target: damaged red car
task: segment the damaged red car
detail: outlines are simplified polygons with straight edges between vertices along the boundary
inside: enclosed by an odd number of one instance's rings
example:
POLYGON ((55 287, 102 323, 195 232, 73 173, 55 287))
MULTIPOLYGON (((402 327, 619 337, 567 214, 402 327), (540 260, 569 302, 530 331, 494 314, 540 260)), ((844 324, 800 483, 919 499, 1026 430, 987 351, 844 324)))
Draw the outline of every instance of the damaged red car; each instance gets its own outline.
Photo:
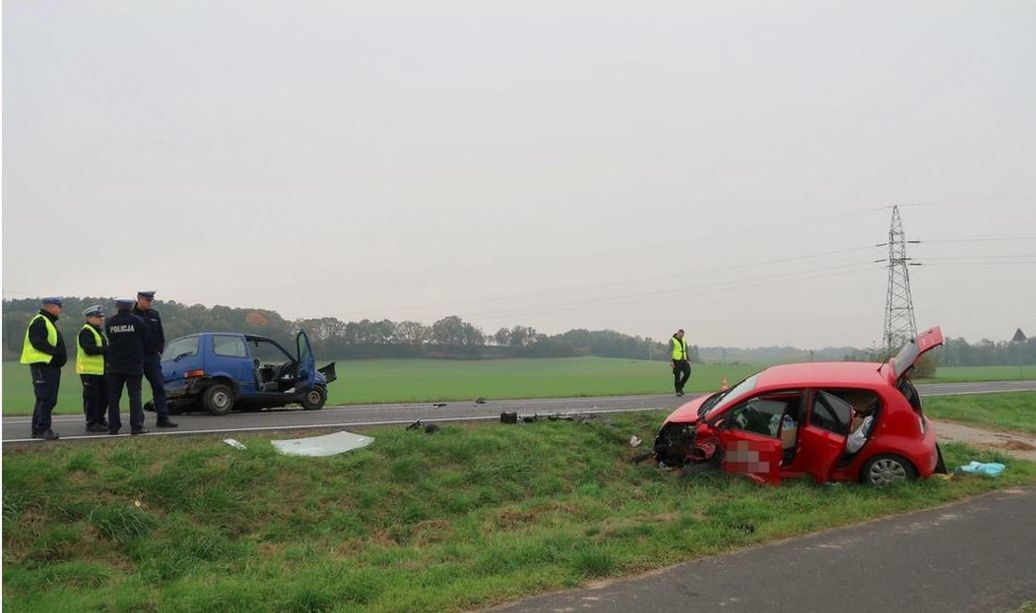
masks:
POLYGON ((657 461, 667 466, 681 466, 692 472, 711 467, 746 476, 759 483, 778 484, 783 479, 810 476, 818 483, 847 480, 879 485, 926 477, 945 470, 932 426, 922 411, 920 397, 908 377, 920 355, 944 343, 941 329, 934 326, 906 344, 898 354, 885 363, 843 362, 790 364, 771 367, 749 377, 728 390, 692 400, 676 409, 665 421, 653 445, 657 461))

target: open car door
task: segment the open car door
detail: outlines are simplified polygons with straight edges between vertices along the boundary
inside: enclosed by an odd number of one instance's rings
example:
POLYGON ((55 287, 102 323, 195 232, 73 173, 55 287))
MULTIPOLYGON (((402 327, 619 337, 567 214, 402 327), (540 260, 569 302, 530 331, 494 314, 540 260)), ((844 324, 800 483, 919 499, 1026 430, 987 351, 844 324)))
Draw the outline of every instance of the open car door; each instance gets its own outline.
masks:
POLYGON ((730 473, 741 474, 758 483, 779 484, 783 448, 779 433, 779 421, 789 401, 797 401, 798 392, 790 394, 782 393, 761 395, 742 402, 725 412, 718 424, 719 438, 724 453, 723 470, 730 473))
POLYGON ((296 373, 295 390, 296 393, 303 393, 309 391, 315 385, 316 375, 315 359, 308 336, 304 330, 300 330, 296 337, 298 364, 296 373))
POLYGON ((852 416, 852 406, 840 397, 819 389, 812 397, 812 401, 801 429, 795 463, 799 466, 819 484, 824 484, 830 479, 836 463, 844 454, 852 416))

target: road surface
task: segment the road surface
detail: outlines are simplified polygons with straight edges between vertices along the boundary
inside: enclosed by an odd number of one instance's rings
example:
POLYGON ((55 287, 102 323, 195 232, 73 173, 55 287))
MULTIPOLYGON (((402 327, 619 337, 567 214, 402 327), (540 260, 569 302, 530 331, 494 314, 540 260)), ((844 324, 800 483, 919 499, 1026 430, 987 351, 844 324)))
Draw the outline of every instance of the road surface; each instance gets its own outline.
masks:
POLYGON ((992 493, 960 503, 847 528, 831 530, 739 552, 692 561, 640 577, 615 581, 594 589, 571 590, 527 599, 493 611, 590 611, 625 613, 629 611, 714 611, 754 613, 760 611, 836 611, 843 613, 894 611, 942 613, 948 611, 1011 611, 1036 598, 1036 488, 1015 488, 992 493))
MULTIPOLYGON (((517 411, 521 414, 569 412, 593 412, 598 414, 674 408, 698 395, 690 394, 682 398, 666 395, 514 400, 491 400, 479 405, 473 401, 451 402, 441 407, 428 403, 361 405, 329 407, 319 411, 304 411, 300 409, 267 410, 255 413, 236 413, 219 417, 201 413, 176 416, 179 428, 166 430, 154 428, 154 414, 147 414, 147 425, 152 435, 175 435, 307 429, 378 425, 407 424, 419 419, 426 421, 463 421, 498 420, 500 413, 517 411)), ((1010 391, 1036 391, 1036 381, 1009 381, 1003 382, 936 384, 917 386, 923 396, 1005 392, 1010 391)), ((79 415, 54 415, 53 428, 65 440, 110 438, 105 434, 86 434, 83 416, 79 415)), ((3 417, 3 443, 43 442, 29 438, 31 417, 27 416, 3 417)), ((128 436, 128 421, 124 412, 123 421, 123 436, 128 436)))

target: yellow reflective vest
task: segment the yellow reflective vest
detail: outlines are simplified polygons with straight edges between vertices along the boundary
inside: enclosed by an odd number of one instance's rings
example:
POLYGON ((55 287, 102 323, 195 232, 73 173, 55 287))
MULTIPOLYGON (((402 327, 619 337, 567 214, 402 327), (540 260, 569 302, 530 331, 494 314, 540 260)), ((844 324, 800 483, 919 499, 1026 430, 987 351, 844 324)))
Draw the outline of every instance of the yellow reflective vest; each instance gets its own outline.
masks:
POLYGON ((58 333, 56 328, 49 318, 38 312, 30 321, 27 327, 23 343, 23 348, 20 360, 21 364, 35 364, 40 363, 49 364, 54 357, 36 349, 31 343, 29 339, 29 330, 37 318, 43 319, 47 332, 47 343, 56 348, 57 346, 58 333))
POLYGON ((687 349, 685 340, 675 337, 671 337, 672 343, 672 360, 687 360, 687 349))
MULTIPOLYGON (((103 354, 94 355, 90 355, 86 353, 80 341, 79 335, 77 335, 77 353, 76 368, 78 374, 95 375, 104 375, 105 357, 103 354)), ((85 324, 82 329, 88 330, 93 334, 98 347, 103 346, 103 339, 101 333, 95 328, 89 324, 85 324)))

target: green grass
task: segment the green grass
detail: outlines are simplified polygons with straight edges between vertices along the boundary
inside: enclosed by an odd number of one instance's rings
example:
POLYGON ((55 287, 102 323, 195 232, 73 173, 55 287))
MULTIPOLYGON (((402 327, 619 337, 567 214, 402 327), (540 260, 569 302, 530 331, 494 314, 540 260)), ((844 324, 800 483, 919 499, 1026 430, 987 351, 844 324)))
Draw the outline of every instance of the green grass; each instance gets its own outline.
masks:
MULTIPOLYGON (((591 396, 667 393, 672 392, 672 373, 667 362, 587 357, 491 360, 358 360, 337 362, 339 380, 329 386, 329 404, 354 404, 406 402, 472 400, 480 396, 491 399, 591 396)), ((32 413, 33 395, 28 367, 7 361, 3 365, 3 415, 28 415, 32 413)), ((688 389, 692 391, 712 391, 720 388, 724 376, 732 384, 760 369, 751 365, 733 365, 694 364, 688 389)), ((63 370, 56 414, 74 414, 82 412, 81 383, 71 364, 63 370)), ((144 397, 150 399, 150 388, 145 382, 144 397)))
POLYGON ((1014 393, 981 394, 956 396, 933 397, 924 399, 924 410, 931 416, 937 419, 946 419, 983 426, 1036 434, 1036 392, 1018 392, 1014 393))
POLYGON ((932 480, 881 490, 851 484, 822 487, 799 481, 764 488, 722 475, 690 481, 646 464, 630 464, 629 435, 650 440, 663 414, 656 411, 582 423, 448 425, 432 435, 392 427, 369 430, 376 440, 371 447, 327 459, 279 456, 262 437, 245 437, 246 451, 232 449, 215 438, 156 438, 39 446, 29 450, 5 450, 3 460, 3 606, 11 611, 153 610, 172 611, 397 611, 470 609, 601 578, 639 572, 696 557, 951 501, 997 488, 1036 481, 1036 466, 993 453, 950 444, 943 450, 950 466, 972 459, 1003 461, 1009 468, 999 480, 967 475, 948 481, 932 480))
POLYGON ((942 383, 965 382, 1001 381, 1016 380, 1036 380, 1036 365, 1026 365, 1022 366, 982 366, 972 367, 950 366, 941 366, 936 369, 935 377, 916 380, 920 383, 942 383))

